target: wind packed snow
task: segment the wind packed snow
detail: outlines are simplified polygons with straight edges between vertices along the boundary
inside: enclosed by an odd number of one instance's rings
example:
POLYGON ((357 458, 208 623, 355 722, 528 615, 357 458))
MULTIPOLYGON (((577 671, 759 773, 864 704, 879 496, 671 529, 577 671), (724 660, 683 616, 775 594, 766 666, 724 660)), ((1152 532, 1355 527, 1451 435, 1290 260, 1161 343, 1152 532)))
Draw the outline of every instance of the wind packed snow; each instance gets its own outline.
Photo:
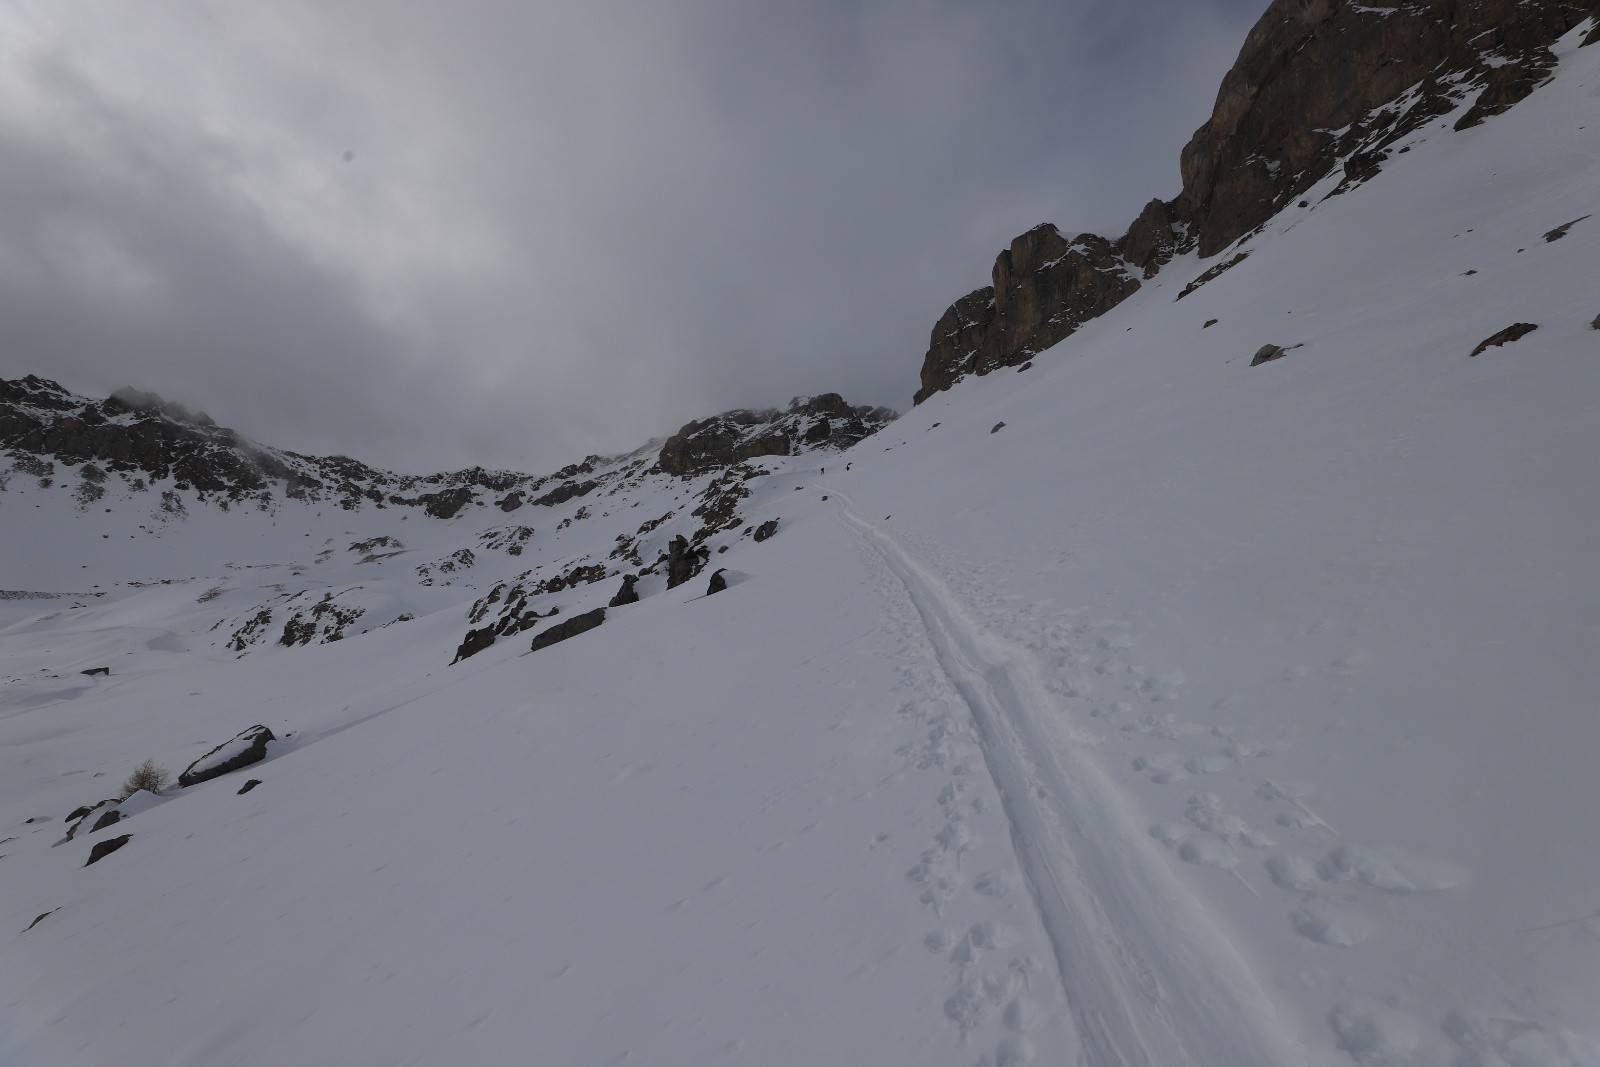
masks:
MULTIPOLYGON (((115 484, 91 506, 15 473, 1 497, 0 767, 0 1064, 61 1064, 1206 1064, 1594 1065, 1600 1062, 1600 551, 1600 256, 1600 51, 1572 37, 1555 82, 1480 128, 1418 130, 1366 185, 1326 200, 1335 178, 1244 243, 1250 258, 1175 301, 1213 261, 1179 260, 1115 310, 1033 362, 943 392, 846 453, 764 458, 739 511, 746 524, 782 520, 770 541, 726 534, 702 576, 669 591, 658 574, 599 628, 534 653, 514 635, 451 667, 474 600, 523 570, 551 577, 670 510, 644 561, 691 520, 693 483, 656 475, 549 508, 452 518, 301 504, 165 515, 115 484), (144 804, 110 828, 62 842, 66 813, 107 798, 146 756, 176 771, 255 722, 279 736, 268 761, 144 804), (294 599, 315 636, 296 648, 277 642, 294 599), (1469 359, 1478 342, 1519 321, 1538 331, 1469 359), (96 840, 125 834, 126 846, 85 868, 96 840), (716 567, 740 580, 703 596, 716 567), (1264 344, 1290 351, 1252 369, 1264 344), (229 645, 265 609, 278 615, 229 645)), ((606 603, 619 578, 542 596, 564 619, 606 603)))

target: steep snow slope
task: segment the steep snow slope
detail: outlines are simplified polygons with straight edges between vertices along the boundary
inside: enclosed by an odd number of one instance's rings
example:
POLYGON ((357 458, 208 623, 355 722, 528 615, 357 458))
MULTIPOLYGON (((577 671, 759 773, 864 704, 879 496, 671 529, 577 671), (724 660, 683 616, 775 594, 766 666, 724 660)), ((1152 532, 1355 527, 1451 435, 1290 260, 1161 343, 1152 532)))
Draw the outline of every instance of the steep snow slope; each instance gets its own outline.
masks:
MULTIPOLYGON (((1019 375, 1005 371, 941 394, 843 456, 767 458, 738 509, 747 525, 782 516, 771 541, 722 534, 728 591, 650 579, 597 630, 535 653, 518 637, 448 667, 472 600, 497 579, 607 554, 616 534, 688 501, 699 484, 645 477, 559 532, 545 520, 520 558, 484 550, 465 574, 415 571, 479 540, 481 513, 435 525, 374 511, 305 517, 197 512, 144 539, 119 503, 95 515, 24 484, 0 504, 10 588, 108 595, 0 602, 0 939, 0 1063, 569 1063, 1600 1064, 1600 784, 1597 780, 1600 610, 1600 370, 1596 361, 1600 52, 1572 36, 1554 83, 1480 128, 1419 130, 1365 186, 1328 199, 1325 186, 1245 243, 1239 265, 1175 300, 1214 261, 1182 261, 1019 375), (416 619, 311 647, 227 649, 207 627, 309 586, 373 588, 416 619), (65 812, 101 798, 148 754, 177 769, 255 721, 286 738, 256 767, 164 797, 111 827, 59 844, 65 812), (366 562, 349 544, 395 536, 408 554, 366 562), (1539 330, 1470 358, 1477 343, 1517 321, 1539 330), (126 847, 84 868, 95 842, 126 833, 126 847), (1267 343, 1298 348, 1255 368, 1250 357, 1267 343), (132 569, 177 583, 127 588, 132 569)), ((614 580, 548 595, 564 617, 606 602, 614 580)), ((681 513, 651 539, 699 524, 681 513)))

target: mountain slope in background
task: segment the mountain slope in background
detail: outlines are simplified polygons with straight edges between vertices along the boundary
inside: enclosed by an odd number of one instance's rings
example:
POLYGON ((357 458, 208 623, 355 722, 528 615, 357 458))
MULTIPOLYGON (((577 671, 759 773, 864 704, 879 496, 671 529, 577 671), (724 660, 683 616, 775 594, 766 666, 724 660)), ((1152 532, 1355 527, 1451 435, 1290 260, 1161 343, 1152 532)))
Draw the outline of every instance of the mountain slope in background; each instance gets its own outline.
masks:
POLYGON ((1026 370, 965 381, 840 453, 746 454, 771 421, 695 423, 666 443, 534 486, 479 487, 451 519, 360 493, 222 507, 190 483, 173 511, 117 474, 85 502, 76 466, 13 449, 0 515, 15 594, 0 604, 0 1061, 22 1063, 916 1063, 1586 1065, 1600 1063, 1600 779, 1599 687, 1600 367, 1596 361, 1600 58, 1580 23, 1553 44, 1551 80, 1505 113, 1455 132, 1475 104, 1466 98, 1397 139, 1382 169, 1342 195, 1333 169, 1219 261, 1185 250, 1026 370), (257 722, 279 738, 247 769, 67 823, 150 755, 176 772, 257 722), (535 651, 539 636, 604 607, 603 624, 535 651), (565 486, 565 499, 503 512, 497 502, 565 486), (452 665, 469 632, 494 639, 452 665))

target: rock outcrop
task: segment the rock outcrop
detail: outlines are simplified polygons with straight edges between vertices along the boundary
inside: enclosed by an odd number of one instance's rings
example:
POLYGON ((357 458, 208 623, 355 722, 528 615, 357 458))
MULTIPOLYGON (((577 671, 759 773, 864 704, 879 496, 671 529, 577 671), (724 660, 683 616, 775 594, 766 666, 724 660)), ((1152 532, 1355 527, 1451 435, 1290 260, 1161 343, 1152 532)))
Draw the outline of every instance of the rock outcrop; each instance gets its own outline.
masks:
POLYGON ((268 743, 277 740, 271 730, 263 725, 256 725, 245 730, 192 763, 178 778, 179 787, 187 787, 216 778, 246 766, 262 761, 265 757, 268 743))
POLYGON ((922 370, 921 386, 914 399, 918 403, 969 374, 985 374, 1001 367, 1016 365, 1070 335, 1084 322, 1101 315, 1141 287, 1116 248, 1097 235, 1083 234, 1068 242, 1052 224, 1043 224, 1016 238, 996 260, 991 286, 967 295, 950 308, 935 327, 922 370))
POLYGON ((554 626, 535 634, 530 647, 530 651, 536 651, 576 636, 598 627, 605 621, 607 608, 601 607, 571 617, 554 626))
POLYGON ((618 607, 636 603, 640 600, 640 596, 635 587, 638 579, 636 575, 629 574, 624 576, 622 584, 618 591, 608 602, 608 607, 618 607))
POLYGON ((763 456, 784 456, 819 448, 841 450, 855 444, 891 421, 896 414, 888 408, 850 405, 837 393, 793 399, 786 409, 749 410, 737 409, 684 425, 662 445, 657 460, 660 469, 670 474, 687 478, 716 469, 728 467, 763 456))
POLYGON ((1381 0, 1358 4, 1343 0, 1275 0, 1250 32, 1237 60, 1224 79, 1211 117, 1182 151, 1180 210, 1193 221, 1201 256, 1213 255, 1263 223, 1329 173, 1340 161, 1379 150, 1477 92, 1477 101, 1456 125, 1464 129, 1516 104, 1547 78, 1555 62, 1548 45, 1595 13, 1594 4, 1564 0, 1381 0))
POLYGON ((1203 259, 1222 251, 1252 232, 1339 168, 1341 192, 1379 174, 1393 142, 1473 98, 1455 128, 1467 129, 1519 102, 1547 79, 1556 63, 1549 45, 1598 11, 1589 0, 1274 0, 1249 34, 1234 65, 1224 78, 1211 116, 1180 153, 1181 192, 1173 201, 1151 200, 1123 236, 1113 241, 1085 233, 1068 242, 1049 224, 1019 236, 994 264, 993 283, 952 303, 935 325, 921 370, 917 404, 967 376, 1021 364, 1127 298, 1176 254, 1196 249, 1203 259))

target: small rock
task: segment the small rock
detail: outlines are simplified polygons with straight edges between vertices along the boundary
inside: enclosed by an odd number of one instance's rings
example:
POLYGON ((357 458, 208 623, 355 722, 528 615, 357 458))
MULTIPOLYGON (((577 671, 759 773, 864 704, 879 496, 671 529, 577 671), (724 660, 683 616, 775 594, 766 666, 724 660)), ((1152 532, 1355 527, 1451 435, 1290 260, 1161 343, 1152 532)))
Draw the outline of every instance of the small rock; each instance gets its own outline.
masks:
POLYGON ((1208 320, 1203 324, 1202 328, 1207 329, 1217 324, 1219 320, 1214 318, 1208 320))
POLYGON ((119 837, 100 842, 94 845, 84 866, 89 866, 122 847, 132 838, 131 833, 119 837))
MULTIPOLYGON (((753 535, 753 540, 759 543, 771 538, 777 531, 780 519, 774 518, 764 522, 757 527, 753 535)), ((1600 325, 1595 328, 1600 329, 1600 325)))
POLYGON ((1600 315, 1597 315, 1595 319, 1591 323, 1591 329, 1600 330, 1600 315))
POLYGON ((996 433, 1007 425, 1004 421, 1000 421, 993 426, 989 432, 992 434, 996 433))
POLYGON ((250 779, 238 790, 236 795, 242 795, 249 792, 258 785, 262 784, 262 780, 256 779, 250 779))
POLYGON ((121 820, 123 812, 113 809, 104 813, 95 821, 90 830, 91 833, 96 832, 104 828, 115 824, 121 820))
POLYGON ((87 669, 80 672, 82 675, 89 676, 109 676, 110 672, 109 667, 100 667, 87 669))
POLYGON ((30 930, 44 919, 60 909, 56 908, 41 914, 34 919, 25 930, 30 930))
POLYGON ((1266 343, 1255 354, 1250 364, 1252 367, 1281 358, 1287 353, 1287 349, 1281 346, 1266 343))
POLYGON ((1474 358, 1491 347, 1496 347, 1511 343, 1538 329, 1537 324, 1527 323, 1516 323, 1485 339, 1469 354, 1474 358))
POLYGON ((727 589, 727 582, 725 576, 725 569, 718 569, 712 576, 709 583, 706 595, 712 595, 727 589))
POLYGON ((1586 220, 1592 216, 1586 215, 1561 225, 1543 234, 1543 239, 1547 244, 1565 237, 1570 229, 1578 223, 1586 220))

